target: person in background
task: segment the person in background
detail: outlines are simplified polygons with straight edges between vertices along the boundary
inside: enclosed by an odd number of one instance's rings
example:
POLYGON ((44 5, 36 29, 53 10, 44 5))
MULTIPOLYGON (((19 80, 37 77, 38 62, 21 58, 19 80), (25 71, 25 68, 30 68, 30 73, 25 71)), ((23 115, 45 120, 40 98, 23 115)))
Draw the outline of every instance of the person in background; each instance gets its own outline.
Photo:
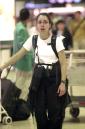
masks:
POLYGON ((38 35, 38 33, 36 27, 36 19, 34 19, 36 18, 32 19, 31 24, 32 24, 30 28, 28 26, 28 32, 30 36, 34 35, 38 35))
MULTIPOLYGON (((39 34, 38 33, 37 46, 35 52, 35 65, 31 83, 30 88, 29 97, 33 95, 35 94, 35 102, 34 104, 32 100, 30 100, 32 102, 30 103, 33 107, 33 112, 34 112, 37 124, 37 129, 62 129, 62 126, 65 115, 65 109, 67 105, 67 92, 65 84, 66 76, 66 59, 65 55, 64 48, 61 36, 57 37, 56 42, 56 49, 58 53, 59 58, 57 58, 49 43, 51 43, 52 33, 50 33, 50 30, 52 26, 52 23, 47 13, 41 13, 37 16, 36 21, 36 27, 39 34)), ((32 36, 27 39, 22 48, 4 64, 0 66, 0 70, 2 70, 11 64, 13 64, 17 62, 19 60, 33 48, 32 41, 32 36)), ((31 98, 27 99, 29 100, 31 98)))
POLYGON ((70 20, 69 19, 68 26, 68 27, 71 33, 72 33, 73 41, 73 48, 76 49, 85 49, 85 18, 83 17, 81 12, 80 11, 76 11, 73 15, 75 16, 70 20))
POLYGON ((55 29, 53 30, 53 34, 58 36, 62 35, 60 36, 64 36, 63 42, 65 49, 66 50, 70 50, 73 46, 73 42, 72 35, 68 29, 64 20, 62 19, 58 20, 55 24, 55 29))
MULTIPOLYGON (((32 74, 32 64, 33 60, 32 62, 33 56, 32 51, 31 51, 28 53, 18 61, 16 63, 14 66, 15 68, 15 80, 16 86, 22 90, 20 97, 21 98, 25 100, 27 99, 28 89, 29 84, 30 86, 30 82, 32 74)), ((20 10, 19 15, 19 20, 16 24, 16 27, 14 33, 13 49, 13 54, 14 54, 20 50, 24 43, 27 39, 29 36, 29 34, 27 30, 27 25, 29 21, 30 15, 29 10, 25 8, 24 8, 20 10)))

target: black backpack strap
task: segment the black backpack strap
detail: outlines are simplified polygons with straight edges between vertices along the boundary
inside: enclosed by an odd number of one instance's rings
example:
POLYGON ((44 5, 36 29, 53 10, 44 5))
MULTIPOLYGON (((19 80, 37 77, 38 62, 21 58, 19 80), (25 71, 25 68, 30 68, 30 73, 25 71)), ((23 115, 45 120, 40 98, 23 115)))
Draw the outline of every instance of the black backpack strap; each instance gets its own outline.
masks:
POLYGON ((57 36, 56 35, 52 35, 51 40, 51 46, 57 58, 59 58, 58 55, 56 48, 56 40, 57 36))
MULTIPOLYGON (((38 62, 39 64, 39 59, 38 52, 38 48, 37 43, 38 35, 33 35, 32 40, 32 44, 34 51, 35 54, 35 50, 37 47, 37 51, 36 55, 38 58, 38 62)), ((34 57, 35 59, 35 55, 34 53, 34 57)))
MULTIPOLYGON (((51 46, 57 58, 59 58, 58 55, 56 48, 56 40, 57 36, 56 35, 52 35, 51 42, 51 46)), ((35 50, 37 46, 37 41, 38 35, 33 35, 32 40, 32 45, 34 49, 35 50)))
POLYGON ((37 46, 37 41, 38 35, 33 35, 32 40, 32 45, 34 49, 35 50, 37 46))

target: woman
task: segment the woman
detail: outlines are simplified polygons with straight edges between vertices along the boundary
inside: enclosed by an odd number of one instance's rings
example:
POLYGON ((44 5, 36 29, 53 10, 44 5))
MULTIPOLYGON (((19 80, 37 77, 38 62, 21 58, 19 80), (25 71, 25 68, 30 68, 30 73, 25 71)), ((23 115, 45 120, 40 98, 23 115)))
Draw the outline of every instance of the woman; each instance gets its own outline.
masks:
POLYGON ((63 44, 65 48, 65 50, 70 50, 73 46, 72 36, 66 25, 65 21, 62 19, 58 20, 55 24, 55 30, 53 30, 53 34, 56 35, 61 35, 65 37, 63 40, 63 44))
MULTIPOLYGON (((57 37, 56 42, 56 47, 58 54, 59 59, 57 58, 51 47, 52 46, 48 44, 51 43, 51 36, 52 38, 51 29, 51 21, 49 17, 46 13, 41 13, 37 16, 36 21, 36 26, 39 33, 37 41, 37 47, 35 51, 35 61, 36 65, 34 69, 34 72, 37 72, 33 74, 33 76, 32 81, 34 80, 36 82, 37 77, 40 77, 38 81, 39 83, 38 87, 37 88, 36 100, 36 104, 34 108, 35 116, 37 124, 37 129, 62 129, 62 125, 65 114, 65 99, 66 89, 65 85, 66 75, 66 59, 64 51, 64 47, 62 42, 62 38, 61 37, 57 37), (34 76, 36 73, 36 77, 34 76)), ((8 62, 7 62, 3 65, 0 68, 2 70, 9 65, 13 64, 16 62, 29 51, 32 49, 32 37, 30 37, 25 43, 19 52, 18 52, 13 56, 10 58, 8 62)), ((30 83, 32 84, 34 82, 30 83)))

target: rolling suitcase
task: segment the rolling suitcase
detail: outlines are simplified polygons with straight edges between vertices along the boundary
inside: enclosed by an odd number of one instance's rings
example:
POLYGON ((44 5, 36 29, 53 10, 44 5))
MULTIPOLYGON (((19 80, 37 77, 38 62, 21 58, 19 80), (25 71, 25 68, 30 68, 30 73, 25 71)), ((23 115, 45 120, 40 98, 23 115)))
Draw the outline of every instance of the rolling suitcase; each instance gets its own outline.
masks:
POLYGON ((7 77, 10 71, 10 68, 7 72, 7 73, 6 77, 1 79, 1 102, 4 108, 7 112, 10 117, 11 117, 13 121, 21 120, 25 120, 30 116, 30 112, 28 106, 27 107, 27 102, 21 99, 19 99, 19 97, 22 91, 15 85, 16 84, 11 81, 12 80, 7 79, 7 77))
POLYGON ((14 83, 13 83, 9 80, 5 78, 1 79, 1 102, 3 106, 9 115, 9 116, 13 117, 13 115, 16 105, 17 99, 18 99, 21 92, 21 90, 16 87, 14 83))
POLYGON ((26 101, 22 99, 18 99, 16 105, 16 107, 14 113, 12 117, 13 121, 27 120, 29 118, 30 114, 30 110, 29 109, 26 101))
POLYGON ((13 84, 10 80, 6 79, 7 75, 5 78, 1 78, 1 75, 2 71, 0 71, 0 122, 5 123, 3 124, 8 124, 12 122, 12 115, 14 111, 14 107, 15 109, 17 99, 21 92, 21 90, 17 88, 14 84, 14 82, 13 84))

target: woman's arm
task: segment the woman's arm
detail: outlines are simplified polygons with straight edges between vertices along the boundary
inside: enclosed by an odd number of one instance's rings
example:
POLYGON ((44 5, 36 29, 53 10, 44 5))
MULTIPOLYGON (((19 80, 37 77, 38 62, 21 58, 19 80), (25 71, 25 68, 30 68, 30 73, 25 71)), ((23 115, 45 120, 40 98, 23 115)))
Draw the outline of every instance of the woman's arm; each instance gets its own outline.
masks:
POLYGON ((61 67, 61 83, 60 84, 57 92, 59 95, 60 96, 64 95, 66 91, 65 83, 66 77, 66 72, 67 74, 66 70, 67 72, 66 67, 66 58, 64 50, 63 50, 58 53, 58 54, 61 67))
POLYGON ((4 64, 0 66, 1 71, 2 70, 10 65, 14 64, 24 56, 28 51, 23 47, 18 51, 18 52, 8 59, 8 61, 4 63, 4 64))
POLYGON ((61 67, 61 80, 65 81, 66 79, 66 75, 67 71, 66 73, 67 69, 66 66, 67 68, 66 63, 66 58, 64 50, 63 50, 58 53, 58 54, 61 67))

